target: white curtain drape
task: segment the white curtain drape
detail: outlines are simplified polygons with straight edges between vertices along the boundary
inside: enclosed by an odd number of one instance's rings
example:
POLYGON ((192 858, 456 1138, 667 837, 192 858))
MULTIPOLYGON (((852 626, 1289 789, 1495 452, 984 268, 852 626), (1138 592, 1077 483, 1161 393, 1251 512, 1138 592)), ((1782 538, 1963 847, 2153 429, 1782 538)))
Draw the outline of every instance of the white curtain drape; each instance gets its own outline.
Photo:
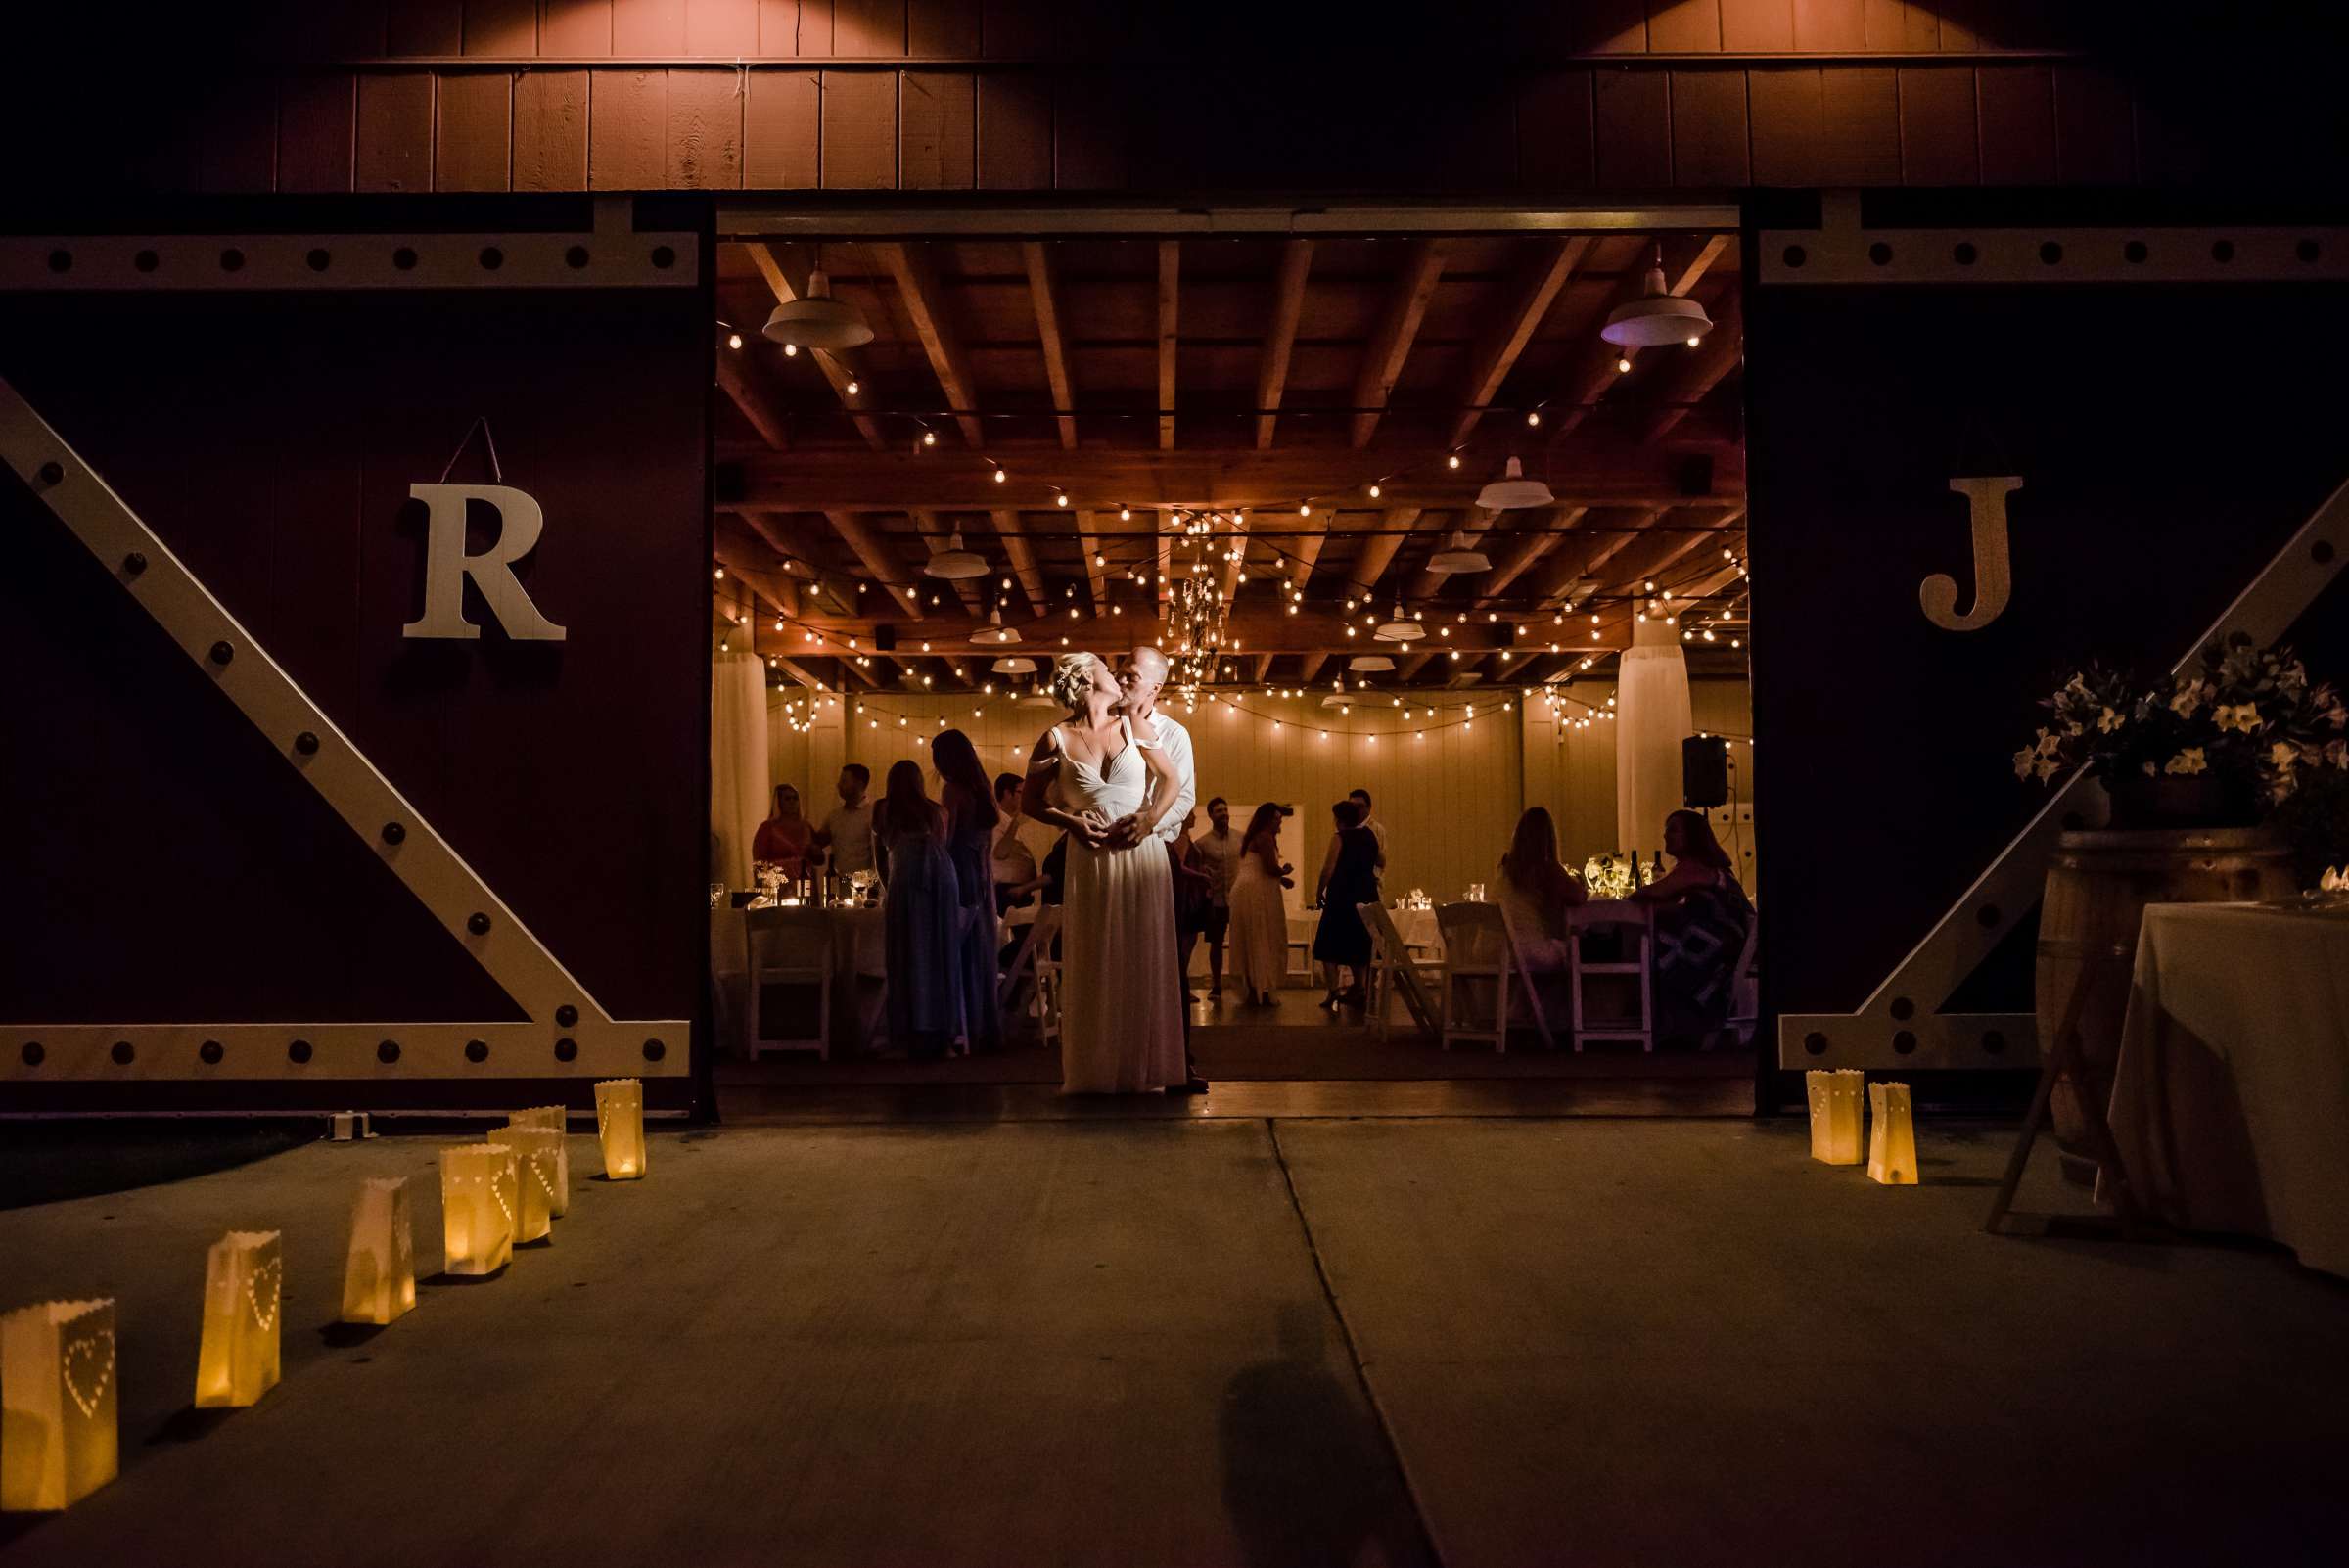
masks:
POLYGON ((1694 730, 1686 665, 1678 629, 1657 619, 1634 623, 1634 646, 1623 655, 1618 684, 1616 731, 1618 849, 1649 858, 1661 848, 1664 818, 1683 805, 1681 746, 1694 730))
POLYGON ((766 681, 762 660, 752 654, 720 654, 715 660, 713 672, 711 742, 711 828, 714 843, 711 878, 740 889, 752 885, 751 849, 759 825, 764 820, 769 805, 766 681))

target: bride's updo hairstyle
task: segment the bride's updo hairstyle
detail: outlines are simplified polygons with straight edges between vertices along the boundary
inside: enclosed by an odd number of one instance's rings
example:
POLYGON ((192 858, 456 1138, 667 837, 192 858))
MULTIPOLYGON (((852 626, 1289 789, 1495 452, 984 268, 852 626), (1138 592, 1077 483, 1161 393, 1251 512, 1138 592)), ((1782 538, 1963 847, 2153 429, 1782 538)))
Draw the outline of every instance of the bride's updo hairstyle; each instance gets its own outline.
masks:
POLYGON ((1091 687, 1093 669, 1098 662, 1096 656, 1087 651, 1059 656, 1056 660, 1049 686, 1050 693, 1063 707, 1073 711, 1079 708, 1091 687))

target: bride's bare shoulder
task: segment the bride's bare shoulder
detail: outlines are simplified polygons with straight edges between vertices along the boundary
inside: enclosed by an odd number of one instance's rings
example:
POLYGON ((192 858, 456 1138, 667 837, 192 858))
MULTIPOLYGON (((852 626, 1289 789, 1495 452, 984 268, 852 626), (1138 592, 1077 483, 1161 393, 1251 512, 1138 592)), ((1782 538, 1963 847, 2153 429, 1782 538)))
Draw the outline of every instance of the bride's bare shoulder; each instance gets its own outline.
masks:
POLYGON ((1032 766, 1047 766, 1057 762, 1062 752, 1059 727, 1056 725, 1048 728, 1038 739, 1032 752, 1032 766))

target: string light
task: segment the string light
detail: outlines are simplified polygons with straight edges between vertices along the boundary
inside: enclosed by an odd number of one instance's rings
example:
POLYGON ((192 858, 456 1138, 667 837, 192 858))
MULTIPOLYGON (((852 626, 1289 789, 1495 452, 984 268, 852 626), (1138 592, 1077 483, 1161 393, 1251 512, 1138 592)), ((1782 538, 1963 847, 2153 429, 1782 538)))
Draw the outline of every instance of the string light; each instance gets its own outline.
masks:
POLYGON ((860 385, 856 379, 852 378, 845 383, 844 391, 847 395, 853 396, 860 393, 860 385))
POLYGON ((729 334, 727 341, 728 348, 739 351, 743 346, 743 339, 738 332, 729 334))
POLYGON ((798 345, 787 342, 784 346, 784 352, 787 357, 796 357, 799 351, 798 345))

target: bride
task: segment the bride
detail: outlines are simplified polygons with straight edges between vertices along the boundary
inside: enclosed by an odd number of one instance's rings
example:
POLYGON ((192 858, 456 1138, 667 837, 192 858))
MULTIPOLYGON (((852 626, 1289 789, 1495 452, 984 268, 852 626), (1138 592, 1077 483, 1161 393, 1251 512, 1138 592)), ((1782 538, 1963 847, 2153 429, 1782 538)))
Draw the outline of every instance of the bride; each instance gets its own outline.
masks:
POLYGON ((1150 833, 1179 793, 1178 775, 1159 746, 1155 725, 1114 712, 1122 696, 1108 666, 1087 652, 1057 660, 1050 691, 1068 710, 1068 719, 1047 731, 1035 748, 1022 799, 1025 814, 1066 830, 1070 842, 1063 909, 1062 1040, 1064 1092, 1141 1092, 1182 1084, 1187 1079, 1171 864, 1165 846, 1150 833))

